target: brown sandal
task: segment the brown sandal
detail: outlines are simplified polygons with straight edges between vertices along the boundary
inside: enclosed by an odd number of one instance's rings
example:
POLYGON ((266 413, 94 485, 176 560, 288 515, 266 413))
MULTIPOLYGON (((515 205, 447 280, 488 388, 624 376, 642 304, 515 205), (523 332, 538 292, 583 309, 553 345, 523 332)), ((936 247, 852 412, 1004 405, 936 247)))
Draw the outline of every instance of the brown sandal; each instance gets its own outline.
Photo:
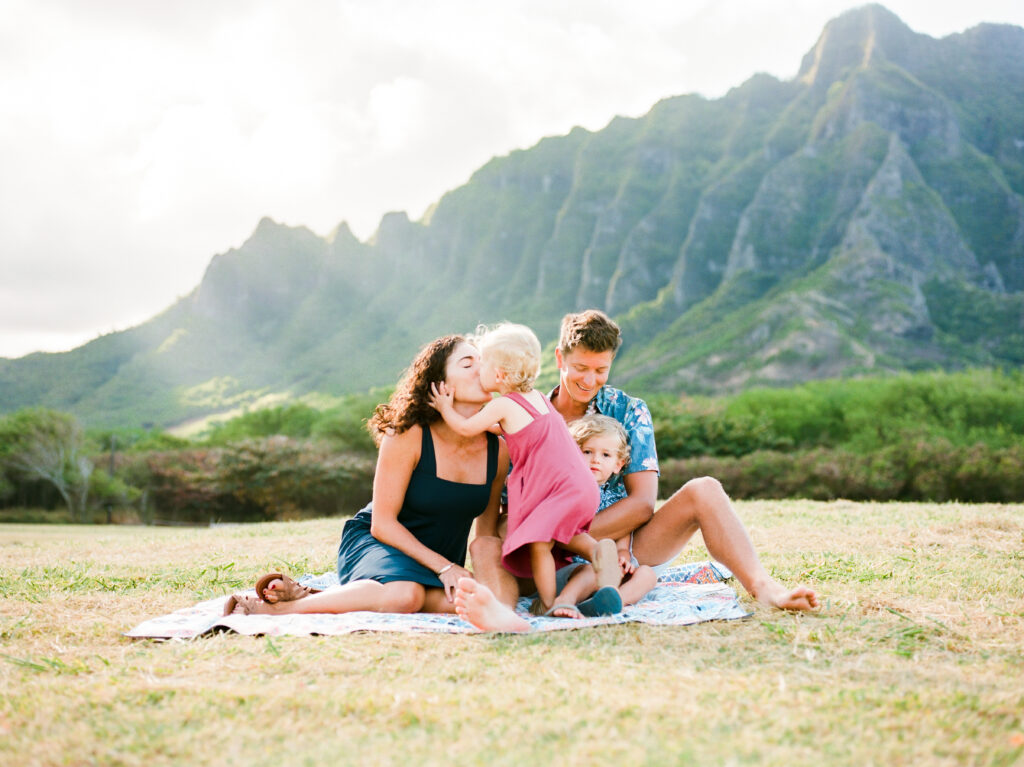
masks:
POLYGON ((321 592, 321 590, 303 586, 288 576, 281 573, 268 573, 260 578, 256 583, 255 587, 256 593, 259 599, 269 604, 275 604, 280 602, 293 601, 321 592), (270 584, 275 580, 280 580, 282 585, 278 588, 270 589, 270 584), (267 595, 265 591, 271 592, 267 595))
POLYGON ((540 617, 549 617, 560 618, 568 616, 555 616, 554 612, 558 610, 565 610, 575 612, 574 618, 580 619, 584 617, 574 604, 570 603, 555 603, 549 608, 545 608, 539 597, 531 603, 530 610, 531 614, 540 617))

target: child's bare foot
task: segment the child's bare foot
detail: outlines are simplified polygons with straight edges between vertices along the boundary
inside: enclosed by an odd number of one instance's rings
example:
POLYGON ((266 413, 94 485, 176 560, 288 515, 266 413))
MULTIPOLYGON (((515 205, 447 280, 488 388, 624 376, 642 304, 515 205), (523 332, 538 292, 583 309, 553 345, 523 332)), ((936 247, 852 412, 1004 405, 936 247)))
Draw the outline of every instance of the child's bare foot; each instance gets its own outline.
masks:
POLYGON ((581 619, 584 617, 574 605, 557 605, 549 611, 549 617, 555 617, 575 619, 581 619))
POLYGON ((775 580, 769 580, 754 591, 753 596, 760 602, 769 606, 787 610, 804 611, 816 609, 819 603, 815 592, 807 587, 801 586, 789 590, 775 580))
POLYGON ((455 609, 457 614, 475 627, 483 631, 521 633, 530 631, 530 624, 524 619, 516 615, 514 611, 499 601, 487 586, 467 577, 458 580, 455 598, 455 609))
POLYGON ((596 576, 598 589, 607 586, 618 587, 621 582, 622 572, 619 566, 617 546, 612 539, 603 539, 598 541, 593 554, 592 563, 596 576))

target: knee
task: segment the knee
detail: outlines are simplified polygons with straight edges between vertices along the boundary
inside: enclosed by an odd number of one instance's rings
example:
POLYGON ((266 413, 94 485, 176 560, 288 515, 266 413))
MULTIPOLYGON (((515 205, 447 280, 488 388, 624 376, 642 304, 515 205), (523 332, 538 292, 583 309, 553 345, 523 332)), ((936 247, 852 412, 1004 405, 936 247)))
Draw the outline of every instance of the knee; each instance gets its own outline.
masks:
POLYGON ((385 585, 386 592, 382 601, 385 612, 402 613, 412 613, 420 611, 423 607, 425 596, 425 590, 423 586, 417 583, 407 582, 394 582, 385 585))
POLYGON ((492 536, 482 536, 476 538, 470 542, 469 551, 474 564, 478 565, 482 563, 489 562, 500 561, 502 542, 500 538, 492 536))
POLYGON ((636 569, 633 575, 633 579, 644 586, 648 591, 655 586, 659 577, 652 567, 646 565, 642 565, 636 569))
POLYGON ((686 499, 699 504, 716 501, 726 496, 724 489, 718 480, 709 476, 704 476, 689 480, 679 491, 686 499))

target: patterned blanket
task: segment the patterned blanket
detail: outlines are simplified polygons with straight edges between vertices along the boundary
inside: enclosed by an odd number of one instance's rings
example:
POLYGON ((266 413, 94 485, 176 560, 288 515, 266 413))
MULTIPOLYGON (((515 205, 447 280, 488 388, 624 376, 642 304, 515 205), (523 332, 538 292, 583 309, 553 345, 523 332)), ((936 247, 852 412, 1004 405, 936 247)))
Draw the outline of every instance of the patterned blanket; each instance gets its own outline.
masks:
MULTIPOLYGON (((130 637, 149 638, 194 638, 215 630, 229 630, 248 635, 338 635, 362 631, 427 632, 446 633, 480 633, 475 628, 455 615, 355 612, 344 614, 272 615, 220 615, 227 597, 218 597, 172 613, 145 621, 125 634, 130 637)), ((732 575, 723 565, 713 562, 698 562, 672 567, 661 575, 657 585, 643 600, 615 615, 580 619, 533 617, 528 613, 529 599, 522 598, 516 610, 531 623, 534 631, 564 630, 633 622, 661 625, 686 625, 706 621, 748 617, 751 613, 740 606, 734 589, 722 583, 732 575)), ((305 585, 321 589, 338 584, 335 572, 318 576, 306 575, 298 580, 305 585)))

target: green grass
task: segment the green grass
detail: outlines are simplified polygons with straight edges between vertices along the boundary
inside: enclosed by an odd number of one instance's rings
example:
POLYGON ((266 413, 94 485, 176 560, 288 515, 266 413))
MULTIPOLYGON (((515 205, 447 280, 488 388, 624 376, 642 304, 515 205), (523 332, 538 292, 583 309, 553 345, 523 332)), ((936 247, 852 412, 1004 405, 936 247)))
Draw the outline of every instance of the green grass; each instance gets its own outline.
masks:
MULTIPOLYGON (((129 640, 121 634, 143 620, 248 585, 265 570, 322 571, 330 570, 341 523, 338 519, 200 529, 0 525, 0 764, 373 764, 428 765, 497 764, 745 764, 1012 765, 1024 759, 1024 506, 792 502, 746 502, 737 506, 767 567, 779 578, 816 587, 824 605, 813 615, 789 615, 745 601, 755 613, 750 619, 677 628, 630 625, 528 636, 361 634, 338 637, 250 637, 220 633, 192 641, 129 640)), ((706 558, 698 538, 681 559, 706 558)))

